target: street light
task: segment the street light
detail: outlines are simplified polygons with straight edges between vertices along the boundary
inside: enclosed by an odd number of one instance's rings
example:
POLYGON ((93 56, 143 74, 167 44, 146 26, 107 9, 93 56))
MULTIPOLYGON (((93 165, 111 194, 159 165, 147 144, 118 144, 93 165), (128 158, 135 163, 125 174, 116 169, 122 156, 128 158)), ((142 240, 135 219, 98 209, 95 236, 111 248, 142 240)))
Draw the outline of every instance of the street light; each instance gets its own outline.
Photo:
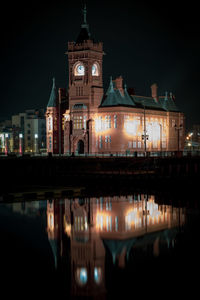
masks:
POLYGON ((5 133, 5 155, 9 154, 8 153, 8 140, 9 136, 8 133, 5 133))
POLYGON ((146 124, 146 112, 145 105, 143 102, 144 114, 144 134, 142 136, 142 140, 144 140, 144 147, 145 157, 146 155, 146 150, 147 146, 146 148, 146 142, 149 138, 149 135, 147 135, 146 124))
POLYGON ((23 135, 21 132, 19 135, 19 154, 22 155, 22 151, 23 145, 22 146, 23 140, 23 135))
POLYGON ((61 124, 61 89, 59 89, 59 97, 58 101, 59 99, 59 104, 57 105, 59 105, 58 109, 59 108, 58 115, 59 129, 58 127, 59 131, 59 156, 61 156, 61 147, 62 149, 61 142, 61 129, 62 131, 61 124))
POLYGON ((175 124, 174 128, 175 126, 175 130, 177 130, 177 147, 178 145, 177 149, 178 147, 178 153, 180 148, 179 145, 180 134, 180 130, 184 129, 183 128, 183 126, 184 125, 180 124, 180 126, 179 126, 175 124))
POLYGON ((38 153, 38 134, 36 133, 34 134, 35 142, 35 154, 38 153))
POLYGON ((160 146, 161 156, 162 154, 162 124, 159 124, 160 128, 160 146))

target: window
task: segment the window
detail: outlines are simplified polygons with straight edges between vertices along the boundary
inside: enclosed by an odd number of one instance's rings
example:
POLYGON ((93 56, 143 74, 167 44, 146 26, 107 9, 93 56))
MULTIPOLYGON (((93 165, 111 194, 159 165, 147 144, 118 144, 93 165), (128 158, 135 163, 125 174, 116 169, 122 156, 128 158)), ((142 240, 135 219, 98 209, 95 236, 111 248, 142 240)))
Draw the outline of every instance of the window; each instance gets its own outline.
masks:
POLYGON ((86 122, 87 118, 88 117, 84 116, 83 121, 84 128, 86 131, 87 127, 86 129, 86 122))
POLYGON ((118 217, 115 217, 115 231, 118 231, 119 225, 118 221, 118 217))
POLYGON ((88 279, 87 270, 86 268, 78 268, 76 272, 76 276, 77 280, 80 285, 84 285, 86 284, 88 279))
POLYGON ((74 129, 82 129, 83 127, 83 121, 82 116, 74 116, 73 121, 74 119, 74 129))
POLYGON ((76 87, 76 96, 83 96, 83 87, 76 87))
POLYGON ((111 116, 105 116, 105 129, 110 129, 111 127, 111 116))
POLYGON ((102 148, 102 136, 99 136, 99 148, 102 148))
POLYGON ((136 142, 133 142, 133 148, 136 148, 136 142))
POLYGON ((100 209, 102 212, 103 208, 103 197, 100 197, 100 209))
POLYGON ((49 150, 53 149, 52 148, 52 139, 50 135, 49 140, 49 150))
POLYGON ((157 148, 157 141, 153 141, 153 148, 157 148))
POLYGON ((117 128, 117 115, 114 115, 114 128, 117 128))
POLYGON ((141 148, 141 142, 138 142, 138 148, 141 148))
POLYGON ((52 131, 53 127, 53 121, 52 117, 48 117, 48 131, 52 131))
POLYGON ((111 143, 111 136, 109 135, 110 136, 106 135, 105 138, 105 143, 111 143))
POLYGON ((128 143, 128 148, 132 148, 132 142, 130 140, 128 143))

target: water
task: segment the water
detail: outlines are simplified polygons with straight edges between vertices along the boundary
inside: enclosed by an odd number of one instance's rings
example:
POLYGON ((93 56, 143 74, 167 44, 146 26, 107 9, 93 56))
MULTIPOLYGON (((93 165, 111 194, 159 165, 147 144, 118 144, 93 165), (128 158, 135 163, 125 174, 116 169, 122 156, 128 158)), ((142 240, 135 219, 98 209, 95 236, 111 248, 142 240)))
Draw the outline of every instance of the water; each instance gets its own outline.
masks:
POLYGON ((114 299, 119 298, 129 299, 152 297, 157 299, 166 298, 180 298, 187 295, 192 299, 199 293, 199 228, 199 204, 187 205, 173 205, 159 200, 156 195, 138 194, 134 195, 91 198, 61 199, 5 204, 0 204, 0 228, 1 240, 0 245, 1 269, 1 293, 6 295, 5 299, 12 297, 19 297, 23 299, 33 297, 64 299, 114 299))

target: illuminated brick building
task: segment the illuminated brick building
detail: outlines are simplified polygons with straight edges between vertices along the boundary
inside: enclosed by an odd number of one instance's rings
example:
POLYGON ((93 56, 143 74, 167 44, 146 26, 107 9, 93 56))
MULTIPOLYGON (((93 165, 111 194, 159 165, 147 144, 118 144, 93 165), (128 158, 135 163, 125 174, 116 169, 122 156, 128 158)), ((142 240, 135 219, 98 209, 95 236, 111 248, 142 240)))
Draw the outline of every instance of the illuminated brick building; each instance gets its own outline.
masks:
POLYGON ((103 63, 103 43, 92 40, 86 18, 86 8, 83 9, 84 21, 81 27, 81 30, 76 42, 68 42, 68 50, 66 54, 68 55, 69 77, 68 93, 63 89, 59 89, 58 95, 54 82, 46 113, 47 135, 47 148, 48 152, 69 154, 72 153, 87 153, 91 154, 100 153, 124 154, 138 152, 175 151, 183 150, 184 146, 184 132, 185 124, 184 115, 178 109, 175 104, 173 94, 166 92, 164 96, 159 96, 157 92, 157 84, 151 85, 151 97, 134 95, 133 89, 128 89, 123 83, 123 79, 121 76, 113 80, 111 77, 108 89, 104 91, 102 78, 103 72, 102 61, 103 63))

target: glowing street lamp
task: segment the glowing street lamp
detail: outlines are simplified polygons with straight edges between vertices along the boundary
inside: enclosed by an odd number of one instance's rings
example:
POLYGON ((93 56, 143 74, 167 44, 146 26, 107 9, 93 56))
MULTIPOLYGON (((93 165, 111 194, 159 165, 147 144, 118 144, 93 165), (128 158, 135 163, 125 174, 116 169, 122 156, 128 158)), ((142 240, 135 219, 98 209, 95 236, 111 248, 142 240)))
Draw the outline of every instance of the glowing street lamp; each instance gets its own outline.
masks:
POLYGON ((8 137, 9 137, 8 133, 5 133, 5 155, 9 154, 8 153, 8 137))
POLYGON ((160 128, 160 150, 162 153, 162 124, 159 124, 160 128))
POLYGON ((147 146, 146 148, 146 142, 149 138, 149 135, 147 135, 146 124, 146 112, 145 105, 143 102, 144 114, 144 134, 142 136, 142 140, 144 140, 144 147, 145 157, 146 155, 146 150, 147 146))
POLYGON ((21 132, 19 135, 19 154, 22 155, 23 141, 23 135, 21 132))
POLYGON ((38 153, 38 136, 37 132, 34 136, 35 140, 35 153, 38 153))
POLYGON ((175 130, 177 130, 177 147, 178 145, 177 149, 178 147, 178 153, 180 149, 179 145, 180 135, 180 130, 184 129, 183 128, 183 126, 181 123, 180 126, 178 126, 175 124, 174 128, 175 126, 175 130))

